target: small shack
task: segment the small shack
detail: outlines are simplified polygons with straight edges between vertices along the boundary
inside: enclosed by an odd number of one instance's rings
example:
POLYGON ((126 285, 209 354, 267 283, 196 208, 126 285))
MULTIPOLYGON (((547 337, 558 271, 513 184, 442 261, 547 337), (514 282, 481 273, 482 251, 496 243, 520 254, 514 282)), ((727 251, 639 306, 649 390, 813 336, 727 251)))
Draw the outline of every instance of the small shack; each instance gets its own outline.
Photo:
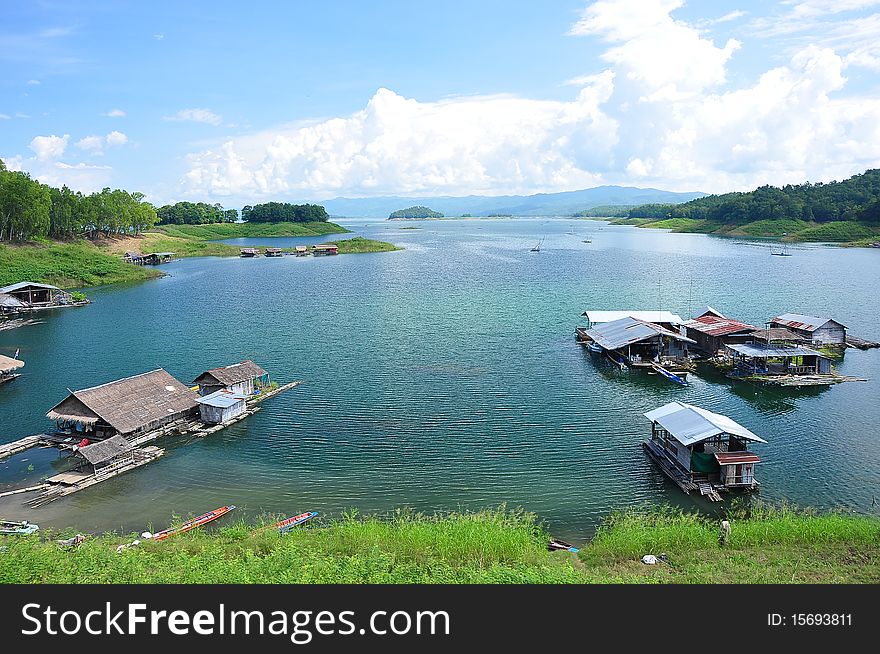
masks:
POLYGON ((11 297, 26 306, 18 308, 42 308, 72 304, 73 300, 70 293, 51 285, 25 281, 0 288, 0 294, 11 297))
POLYGON ((242 362, 228 366, 209 370, 198 376, 192 383, 199 386, 199 395, 205 397, 220 390, 224 390, 249 396, 254 394, 256 390, 270 383, 269 374, 250 359, 242 362))
POLYGON ((91 440, 103 440, 119 434, 130 439, 177 421, 193 419, 199 413, 195 393, 162 369, 149 372, 94 387, 72 392, 47 413, 47 417, 55 421, 59 432, 74 434, 87 434, 91 440))
POLYGON ((703 313, 684 323, 687 336, 695 341, 698 348, 710 355, 714 355, 723 349, 725 345, 733 343, 745 343, 752 339, 751 335, 757 328, 752 325, 724 316, 708 306, 703 313))
POLYGON ((15 372, 26 364, 24 362, 16 358, 11 358, 4 355, 0 355, 0 384, 10 381, 19 376, 21 376, 15 372))
POLYGON ((133 447, 124 437, 117 435, 102 441, 81 447, 77 451, 91 466, 95 475, 107 474, 114 470, 134 462, 133 447))
POLYGON ((124 253, 123 260, 128 263, 136 265, 145 265, 144 255, 138 252, 128 251, 124 253))
POLYGON ((240 248, 240 257, 247 258, 252 258, 260 256, 260 252, 258 248, 248 247, 240 248))
POLYGON ((779 327, 785 328, 804 338, 816 346, 829 346, 842 348, 846 346, 846 327, 833 319, 799 314, 787 313, 773 318, 769 324, 770 328, 779 327))
POLYGON ((171 262, 173 259, 174 252, 152 252, 154 253, 149 253, 143 256, 143 265, 157 265, 171 262))
POLYGON ((643 444, 645 450, 676 483, 686 492, 697 489, 712 500, 721 499, 716 491, 737 488, 751 490, 758 485, 754 475, 754 465, 761 461, 759 457, 746 449, 750 443, 766 443, 766 441, 730 418, 690 404, 675 401, 643 414, 651 423, 651 438, 643 444))
POLYGON ((585 332, 586 337, 604 350, 623 358, 628 365, 644 364, 648 368, 651 361, 659 363, 665 359, 687 359, 688 344, 694 344, 694 340, 659 325, 632 317, 627 316, 610 322, 598 324, 585 332))
POLYGON ((294 251, 295 256, 304 256, 308 255, 308 250, 307 246, 299 245, 300 246, 295 246, 294 251))
POLYGON ((265 250, 265 257, 279 257, 283 256, 283 251, 281 248, 273 247, 267 247, 265 250))
POLYGON ((201 420, 208 424, 218 424, 226 422, 244 413, 247 407, 247 395, 222 389, 196 399, 199 404, 201 420))
POLYGON ((335 244, 321 244, 313 246, 313 253, 315 256, 334 255, 338 254, 338 246, 335 244))
POLYGON ((14 296, 6 293, 0 293, 0 314, 15 314, 27 310, 28 306, 25 302, 23 302, 14 296))

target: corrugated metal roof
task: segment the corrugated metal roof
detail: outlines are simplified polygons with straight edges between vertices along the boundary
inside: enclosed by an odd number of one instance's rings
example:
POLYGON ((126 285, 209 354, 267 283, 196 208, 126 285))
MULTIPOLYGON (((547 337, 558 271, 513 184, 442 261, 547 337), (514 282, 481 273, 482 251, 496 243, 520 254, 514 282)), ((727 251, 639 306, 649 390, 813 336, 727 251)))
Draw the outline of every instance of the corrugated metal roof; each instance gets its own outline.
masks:
POLYGON ((591 324, 596 324, 612 322, 625 317, 630 317, 647 322, 658 323, 682 324, 684 321, 679 315, 666 311, 599 311, 587 310, 582 315, 588 318, 591 324))
POLYGON ((714 456, 720 465, 731 465, 749 463, 756 463, 760 462, 760 458, 756 454, 746 451, 739 451, 737 452, 716 452, 714 456))
MULTIPOLYGON (((837 322, 832 319, 791 313, 786 313, 772 319, 770 323, 776 323, 793 328, 812 332, 818 329, 830 321, 837 322)), ((836 323, 842 326, 844 326, 840 323, 836 323)))
POLYGON ((759 343, 751 343, 747 344, 732 344, 725 346, 730 349, 749 357, 756 358, 774 358, 804 356, 818 356, 826 359, 821 353, 806 347, 792 346, 791 347, 779 345, 775 346, 769 346, 759 343))
POLYGON ((742 331, 751 331, 757 329, 755 326, 735 320, 711 315, 702 315, 697 318, 688 321, 684 323, 687 328, 692 329, 711 336, 721 336, 742 331))
POLYGON ((4 293, 0 293, 0 306, 9 309, 15 309, 22 308, 28 306, 26 303, 11 295, 4 293))
POLYGON ((215 392, 197 399, 198 403, 220 408, 227 408, 246 400, 246 396, 238 393, 233 393, 224 389, 215 392))
POLYGON ((735 435, 750 441, 766 443, 766 441, 730 418, 693 405, 675 401, 644 414, 649 420, 657 423, 686 447, 724 433, 735 435))
POLYGON ((56 287, 51 285, 31 282, 24 281, 0 288, 0 293, 9 293, 29 287, 33 287, 42 289, 61 290, 56 287))
POLYGON ((613 350, 660 335, 665 335, 680 341, 695 343, 693 340, 652 323, 626 316, 617 320, 600 324, 586 331, 586 332, 594 341, 607 350, 613 350))

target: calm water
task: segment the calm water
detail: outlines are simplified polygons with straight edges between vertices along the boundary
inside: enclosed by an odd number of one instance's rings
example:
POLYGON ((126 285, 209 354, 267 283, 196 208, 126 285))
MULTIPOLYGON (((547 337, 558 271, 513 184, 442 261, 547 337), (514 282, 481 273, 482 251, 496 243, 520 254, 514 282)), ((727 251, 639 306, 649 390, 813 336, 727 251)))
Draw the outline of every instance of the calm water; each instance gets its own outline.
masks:
MULTIPOLYGON (((848 351, 839 372, 873 379, 820 390, 773 391, 703 376, 684 388, 642 373, 621 373, 596 363, 573 339, 584 309, 664 308, 689 315, 705 303, 756 325, 785 310, 834 316, 858 336, 880 341, 876 288, 880 279, 880 251, 815 246, 791 248, 792 257, 772 257, 766 244, 569 220, 520 219, 395 223, 348 221, 357 233, 403 245, 406 251, 330 258, 189 259, 161 267, 170 276, 134 286, 95 289, 91 306, 54 312, 43 324, 0 333, 0 354, 20 348, 26 375, 0 389, 0 442, 46 429, 45 412, 71 389, 83 388, 162 366, 185 383, 207 368, 252 358, 281 382, 302 378, 303 385, 265 403, 260 413, 209 438, 170 444, 164 459, 34 512, 23 509, 20 498, 0 500, 3 517, 32 519, 43 526, 135 530, 167 524, 170 514, 190 515, 233 502, 249 513, 316 510, 332 515, 349 508, 376 513, 403 506, 426 511, 513 505, 535 511, 562 537, 584 538, 612 508, 663 501, 710 510, 700 499, 685 496, 653 467, 638 446, 650 426, 640 414, 676 398, 732 416, 770 441, 760 448, 762 498, 871 512, 880 477, 878 385, 880 381, 880 351, 848 351), (543 236, 541 253, 528 251, 543 236)), ((50 475, 62 461, 54 450, 32 450, 0 464, 0 490, 50 475)), ((310 239, 276 239, 267 242, 287 247, 310 239)))

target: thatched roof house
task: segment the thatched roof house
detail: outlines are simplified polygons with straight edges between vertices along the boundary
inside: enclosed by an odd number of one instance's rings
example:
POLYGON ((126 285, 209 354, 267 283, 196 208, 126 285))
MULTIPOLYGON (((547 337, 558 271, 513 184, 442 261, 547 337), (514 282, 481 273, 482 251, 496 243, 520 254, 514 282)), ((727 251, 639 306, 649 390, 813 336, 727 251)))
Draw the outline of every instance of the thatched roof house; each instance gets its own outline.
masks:
POLYGON ((247 395, 253 394, 256 386, 262 384, 267 384, 269 380, 269 375, 264 369, 250 360, 228 366, 209 370, 198 376, 192 383, 199 385, 199 394, 205 396, 220 390, 228 390, 235 393, 241 393, 247 395))
POLYGON ((0 375, 11 373, 17 369, 22 367, 26 364, 24 362, 18 359, 14 359, 0 354, 0 375))
POLYGON ((164 370, 159 369, 95 387, 73 392, 49 411, 47 416, 64 426, 80 431, 94 432, 96 438, 107 438, 116 434, 134 435, 155 429, 180 419, 194 416, 199 412, 194 393, 164 370))

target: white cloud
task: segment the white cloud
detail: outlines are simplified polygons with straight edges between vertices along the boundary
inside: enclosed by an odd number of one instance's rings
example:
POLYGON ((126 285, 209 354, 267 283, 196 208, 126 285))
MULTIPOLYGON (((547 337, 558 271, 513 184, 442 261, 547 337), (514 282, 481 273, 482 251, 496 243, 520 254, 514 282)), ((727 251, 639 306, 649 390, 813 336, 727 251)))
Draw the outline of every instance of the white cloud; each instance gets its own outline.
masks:
POLYGON ((537 101, 504 96, 460 98, 425 104, 384 89, 378 90, 364 109, 348 117, 270 131, 227 141, 218 147, 191 155, 184 188, 193 195, 268 195, 290 193, 330 195, 342 191, 361 194, 434 192, 496 192, 500 189, 530 192, 546 189, 571 189, 594 185, 601 180, 587 169, 598 164, 616 140, 617 124, 602 113, 600 106, 613 89, 613 76, 610 71, 600 75, 571 102, 537 101))
POLYGON ((69 140, 69 133, 61 137, 54 135, 47 136, 37 136, 32 139, 29 145, 30 149, 35 152, 36 158, 40 161, 46 161, 59 158, 63 155, 69 140))
POLYGON ((12 118, 9 115, 0 113, 0 120, 9 120, 12 118))
POLYGON ((222 123, 222 116, 219 115, 207 109, 199 108, 180 109, 174 116, 165 116, 164 120, 168 121, 191 122, 204 123, 217 126, 222 123))
POLYGON ((123 117, 127 115, 125 111, 115 108, 103 115, 110 117, 123 117))
POLYGON ((158 33, 156 34, 154 34, 153 37, 155 40, 160 41, 164 40, 164 34, 158 33))
POLYGON ((103 149, 104 141, 102 137, 98 136, 88 136, 81 139, 75 143, 76 147, 83 150, 96 153, 100 153, 103 149))
POLYGON ((834 14, 856 10, 865 9, 880 5, 880 0, 789 0, 783 4, 792 6, 791 17, 796 18, 808 18, 830 14, 834 14))
POLYGON ((109 133, 105 138, 106 142, 108 146, 119 146, 124 144, 128 142, 128 138, 125 134, 115 130, 109 133))
POLYGON ((26 85, 32 86, 35 85, 40 85, 41 81, 35 79, 31 79, 26 82, 26 85))

